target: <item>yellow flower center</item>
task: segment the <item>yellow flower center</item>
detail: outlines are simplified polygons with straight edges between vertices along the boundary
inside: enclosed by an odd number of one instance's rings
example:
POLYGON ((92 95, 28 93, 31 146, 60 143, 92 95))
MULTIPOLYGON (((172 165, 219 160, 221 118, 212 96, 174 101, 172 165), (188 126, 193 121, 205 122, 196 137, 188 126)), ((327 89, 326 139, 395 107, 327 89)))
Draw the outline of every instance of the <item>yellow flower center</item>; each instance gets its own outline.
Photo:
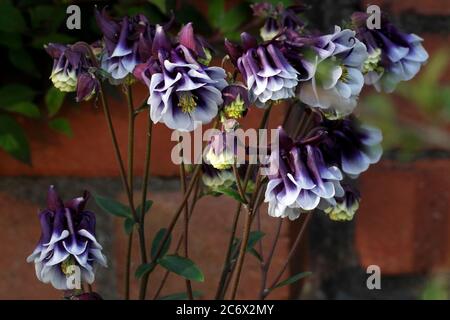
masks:
POLYGON ((245 112, 245 107, 244 100, 242 100, 239 94, 235 100, 235 101, 224 107, 224 112, 227 118, 236 119, 238 119, 242 117, 244 110, 245 112))
POLYGON ((179 99, 178 105, 184 113, 189 113, 193 111, 197 105, 196 99, 197 98, 188 92, 184 92, 180 94, 179 99))

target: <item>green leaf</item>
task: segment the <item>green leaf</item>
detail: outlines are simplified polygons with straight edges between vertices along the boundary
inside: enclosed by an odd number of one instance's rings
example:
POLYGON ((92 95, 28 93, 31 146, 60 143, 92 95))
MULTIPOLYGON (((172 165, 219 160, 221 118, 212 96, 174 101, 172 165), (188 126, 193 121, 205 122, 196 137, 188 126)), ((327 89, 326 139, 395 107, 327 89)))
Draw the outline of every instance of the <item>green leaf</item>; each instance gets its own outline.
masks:
POLYGON ((63 103, 65 97, 65 93, 60 91, 54 87, 51 87, 47 92, 45 99, 46 104, 49 115, 51 117, 58 113, 63 103))
POLYGON ((40 113, 39 109, 35 103, 24 101, 22 102, 18 102, 14 104, 7 106, 0 106, 3 110, 10 112, 17 113, 24 116, 31 118, 38 118, 40 117, 40 113))
MULTIPOLYGON (((152 259, 155 259, 158 250, 167 231, 167 229, 165 228, 161 228, 156 234, 154 238, 152 243, 151 254, 152 259)), ((171 235, 169 235, 169 236, 164 244, 164 245, 161 252, 160 257, 162 257, 166 254, 170 247, 171 241, 171 235)))
POLYGON ((187 258, 176 255, 167 255, 158 260, 158 263, 163 267, 172 272, 181 276, 186 279, 200 282, 204 282, 204 276, 202 272, 196 264, 191 260, 187 258))
POLYGON ((147 264, 141 264, 137 269, 135 272, 135 276, 136 278, 140 278, 146 274, 153 271, 153 270, 156 266, 156 264, 154 263, 149 263, 147 264))
POLYGON ((248 250, 248 254, 249 253, 254 256, 261 262, 263 261, 263 259, 259 253, 255 248, 252 248, 248 250))
POLYGON ((228 34, 233 32, 237 30, 239 26, 243 24, 247 17, 247 12, 248 8, 247 4, 243 4, 245 5, 238 5, 225 12, 222 25, 220 26, 221 30, 225 36, 228 36, 228 34))
POLYGON ((166 1, 164 0, 150 0, 149 2, 153 4, 163 13, 167 13, 166 6, 166 1))
POLYGON ((107 213, 120 217, 125 218, 131 218, 132 220, 132 216, 131 211, 129 207, 113 199, 97 195, 95 195, 94 198, 97 204, 101 209, 107 213))
POLYGON ((72 43, 76 41, 76 38, 73 37, 66 34, 58 33, 52 33, 46 35, 33 37, 32 44, 33 47, 37 49, 42 49, 44 45, 48 44, 49 43, 60 43, 65 44, 72 43))
POLYGON ((131 234, 132 231, 134 227, 135 223, 134 219, 130 218, 126 218, 124 221, 124 228, 125 232, 127 235, 131 234))
MULTIPOLYGON (((188 296, 186 292, 179 292, 181 293, 176 293, 164 296, 157 299, 158 300, 188 300, 188 296)), ((200 291, 193 291, 192 293, 194 298, 197 298, 203 296, 203 293, 200 291)))
POLYGON ((249 250, 254 247, 255 244, 264 237, 265 233, 260 231, 251 231, 249 235, 248 241, 247 243, 246 250, 249 250))
POLYGON ((222 24, 224 18, 225 10, 224 4, 224 0, 213 0, 208 2, 208 18, 211 23, 214 27, 219 28, 222 24))
POLYGON ((54 32, 62 25, 65 20, 66 14, 62 7, 53 5, 36 5, 29 8, 29 11, 31 26, 34 29, 43 28, 48 32, 54 32))
POLYGON ((15 8, 13 4, 9 1, 3 0, 0 3, 0 31, 4 31, 14 33, 23 33, 26 29, 26 24, 24 19, 19 9, 15 8))
POLYGON ((9 52, 8 56, 13 66, 14 66, 18 69, 26 73, 35 77, 39 77, 39 74, 34 62, 32 58, 28 52, 26 50, 22 49, 11 49, 13 50, 9 50, 9 52))
POLYGON ((31 164, 31 159, 29 145, 26 137, 22 127, 18 124, 14 118, 8 115, 0 115, 0 148, 2 149, 15 158, 27 164, 31 164))
MULTIPOLYGON (((153 201, 151 200, 147 200, 145 204, 144 210, 144 214, 148 212, 152 206, 153 205, 153 201)), ((137 214, 140 215, 142 210, 142 206, 140 204, 136 209, 137 214)))
POLYGON ((64 134, 69 137, 73 137, 73 133, 70 124, 68 120, 64 118, 56 118, 49 121, 49 127, 52 128, 52 129, 64 134))
POLYGON ((230 187, 217 187, 219 188, 214 188, 213 191, 216 192, 227 195, 227 196, 231 197, 239 202, 244 203, 246 203, 245 202, 240 195, 238 191, 230 187))
POLYGON ((11 84, 0 87, 0 106, 9 106, 16 103, 24 101, 32 101, 34 98, 36 93, 33 89, 27 86, 20 84, 11 84))
POLYGON ((22 46, 22 42, 21 35, 16 33, 0 32, 0 45, 11 49, 20 49, 22 46))
POLYGON ((289 285, 298 281, 301 280, 301 279, 311 275, 313 273, 308 271, 309 272, 305 272, 299 273, 279 283, 272 288, 270 289, 272 290, 288 285, 289 285))

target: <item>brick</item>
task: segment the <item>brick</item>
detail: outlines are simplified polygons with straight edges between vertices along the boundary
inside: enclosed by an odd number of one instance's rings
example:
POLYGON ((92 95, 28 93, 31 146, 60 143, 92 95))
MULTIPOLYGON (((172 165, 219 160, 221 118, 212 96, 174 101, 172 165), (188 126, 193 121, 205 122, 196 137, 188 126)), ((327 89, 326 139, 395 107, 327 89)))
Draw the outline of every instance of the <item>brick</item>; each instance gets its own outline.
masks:
POLYGON ((450 160, 446 159, 434 160, 429 159, 403 164, 385 161, 374 167, 362 176, 361 182, 362 198, 361 207, 356 221, 355 244, 363 266, 374 264, 379 265, 383 273, 391 275, 420 273, 437 269, 449 269, 449 251, 450 211, 448 191, 450 187, 450 179, 448 175, 450 168, 450 160))
MULTIPOLYGON (((192 283, 194 290, 201 290, 204 294, 203 299, 213 299, 220 275, 235 207, 235 201, 224 197, 206 197, 199 200, 190 224, 190 258, 197 263, 205 274, 205 283, 192 283)), ((149 248, 154 234, 162 227, 167 226, 181 198, 178 192, 159 192, 149 195, 155 202, 146 222, 147 248, 149 248)), ((258 297, 260 281, 259 264, 254 256, 247 255, 244 265, 238 295, 238 299, 254 299, 258 297)), ((123 293, 124 276, 123 272, 126 253, 126 239, 122 230, 122 225, 118 222, 117 227, 118 240, 116 246, 119 292, 123 293)), ((273 259, 271 271, 277 272, 281 267, 288 253, 290 245, 288 223, 285 223, 277 248, 277 252, 273 259)), ((276 227, 277 220, 267 215, 267 210, 264 206, 261 210, 262 218, 262 228, 266 235, 264 239, 264 251, 266 256, 276 227)), ((179 276, 171 274, 162 295, 185 291, 184 281, 179 276)), ((150 278, 148 297, 153 297, 156 288, 159 284, 164 273, 161 268, 157 268, 150 278)), ((288 299, 290 289, 286 287, 275 290, 270 297, 274 299, 288 299)), ((140 263, 138 249, 133 251, 132 269, 135 270, 140 263)), ((180 233, 181 220, 180 219, 175 231, 176 236, 172 240, 171 253, 180 233)), ((135 298, 138 294, 138 282, 132 277, 132 297, 135 298)), ((242 227, 240 225, 238 236, 241 237, 242 227)), ((287 271, 284 277, 289 276, 287 271)))

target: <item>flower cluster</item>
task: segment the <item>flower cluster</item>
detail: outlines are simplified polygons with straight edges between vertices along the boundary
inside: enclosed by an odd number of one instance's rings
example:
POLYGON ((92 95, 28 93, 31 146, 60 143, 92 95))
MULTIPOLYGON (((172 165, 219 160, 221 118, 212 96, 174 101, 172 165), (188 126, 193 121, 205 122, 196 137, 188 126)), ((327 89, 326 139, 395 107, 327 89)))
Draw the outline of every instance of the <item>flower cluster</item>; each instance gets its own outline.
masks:
POLYGON ((27 258, 27 262, 35 263, 36 275, 39 280, 45 283, 51 283, 56 289, 63 290, 74 289, 68 287, 68 276, 75 272, 70 267, 79 267, 81 271, 81 280, 89 284, 93 283, 95 276, 95 271, 98 265, 106 267, 107 265, 106 259, 102 252, 102 246, 97 242, 95 229, 96 225, 95 214, 85 209, 86 203, 89 197, 89 193, 85 192, 83 196, 75 198, 65 203, 61 200, 53 186, 50 186, 47 198, 47 208, 38 213, 42 232, 39 242, 31 255, 27 258))

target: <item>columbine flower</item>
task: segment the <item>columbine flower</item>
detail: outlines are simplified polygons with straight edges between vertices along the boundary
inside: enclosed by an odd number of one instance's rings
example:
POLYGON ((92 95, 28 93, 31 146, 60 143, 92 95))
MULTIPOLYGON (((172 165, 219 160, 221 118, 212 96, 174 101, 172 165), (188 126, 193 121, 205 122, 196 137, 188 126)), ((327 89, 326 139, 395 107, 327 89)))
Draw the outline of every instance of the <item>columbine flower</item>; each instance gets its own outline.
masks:
POLYGON ((221 91, 227 84, 225 71, 219 67, 207 67, 198 61, 199 53, 194 50, 195 39, 193 34, 188 38, 184 32, 184 28, 190 28, 190 24, 183 28, 178 45, 173 45, 165 33, 162 27, 157 26, 153 47, 153 56, 148 63, 148 67, 140 75, 149 87, 150 95, 148 102, 150 106, 150 117, 154 123, 161 122, 170 128, 182 131, 193 131, 199 123, 208 123, 217 115, 219 106, 223 103, 221 91))
POLYGON ((303 84, 300 91, 300 100, 311 107, 333 110, 341 116, 351 113, 356 106, 358 96, 364 84, 364 78, 361 71, 362 65, 367 57, 367 53, 365 45, 355 38, 355 32, 348 29, 342 30, 337 25, 333 34, 326 35, 318 38, 315 44, 315 50, 317 54, 315 58, 315 75, 311 80, 303 84))
POLYGON ((230 170, 219 170, 210 165, 206 164, 202 164, 202 180, 204 184, 212 189, 215 189, 219 187, 228 187, 233 185, 235 181, 234 173, 230 170))
POLYGON ((205 156, 204 157, 206 162, 211 165, 216 169, 221 170, 225 170, 229 169, 236 163, 237 168, 240 164, 237 160, 238 148, 240 147, 238 144, 239 142, 235 133, 234 134, 234 130, 238 124, 233 120, 228 120, 224 125, 224 130, 212 136, 210 141, 204 152, 205 156))
POLYGON ((52 185, 49 189, 47 199, 47 209, 40 212, 39 217, 42 231, 40 240, 32 254, 27 258, 27 262, 33 262, 35 265, 37 278, 44 283, 51 283, 56 289, 63 290, 68 290, 66 275, 72 272, 67 268, 72 265, 78 266, 81 270, 81 276, 82 280, 90 284, 94 281, 95 275, 94 273, 97 265, 107 266, 106 259, 102 252, 102 246, 96 241, 95 226, 95 214, 84 209, 89 196, 86 191, 82 197, 75 198, 64 204, 56 192, 55 188, 52 185))
POLYGON ((348 221, 352 220, 355 214, 359 207, 360 196, 358 191, 345 184, 344 188, 345 192, 344 196, 335 198, 335 200, 333 204, 323 210, 329 217, 331 220, 338 221, 348 221))
POLYGON ((260 34, 263 40, 267 41, 271 40, 278 35, 285 29, 289 29, 297 31, 303 26, 303 23, 297 15, 304 10, 304 7, 299 5, 290 6, 286 8, 280 3, 276 6, 265 2, 253 4, 252 7, 254 15, 265 18, 264 26, 260 30, 260 34))
POLYGON ((266 44, 258 45, 255 39, 247 33, 243 33, 241 37, 243 44, 243 50, 239 48, 227 41, 225 43, 228 52, 232 59, 236 64, 244 79, 248 88, 250 101, 259 107, 263 108, 267 107, 267 102, 280 100, 290 98, 295 96, 295 89, 298 83, 299 73, 287 60, 278 46, 278 42, 273 42, 266 44), (235 56, 241 52, 243 53, 238 58, 235 56))
POLYGON ((96 9, 96 17, 97 23, 102 32, 106 51, 102 57, 102 69, 106 70, 114 80, 121 80, 132 73, 137 64, 145 62, 150 57, 152 43, 155 27, 151 25, 145 16, 141 14, 131 17, 125 17, 118 22, 107 15, 105 8, 101 13, 96 9))
POLYGON ((339 181, 343 178, 339 169, 335 166, 327 166, 324 161, 322 154, 319 148, 311 144, 306 144, 302 141, 298 142, 294 142, 281 127, 279 130, 279 148, 272 150, 269 161, 271 174, 268 176, 269 180, 265 194, 265 202, 269 202, 269 215, 276 217, 288 217, 292 220, 297 219, 302 211, 309 211, 314 209, 318 206, 321 199, 330 199, 334 197, 343 195, 343 190, 339 181))
POLYGON ((368 169, 369 165, 379 161, 382 154, 382 148, 380 144, 382 140, 382 134, 379 129, 366 125, 360 124, 355 117, 351 116, 340 120, 332 121, 324 119, 320 125, 326 130, 327 134, 321 145, 324 154, 327 161, 337 164, 343 171, 351 176, 356 176, 368 169))
POLYGON ((238 119, 242 117, 246 114, 250 104, 248 97, 248 91, 243 85, 239 84, 231 84, 224 88, 222 91, 223 104, 222 113, 225 118, 232 119, 238 119))
POLYGON ((45 48, 47 52, 54 60, 52 72, 50 78, 56 88, 63 92, 77 92, 77 101, 88 100, 96 93, 99 84, 98 80, 91 71, 95 64, 90 59, 88 52, 87 44, 82 44, 66 45, 50 43, 45 48))
POLYGON ((361 12, 357 12, 352 15, 352 21, 356 30, 356 35, 367 47, 369 54, 369 59, 365 62, 364 67, 365 82, 370 85, 374 85, 377 91, 392 92, 400 81, 407 81, 413 78, 417 74, 421 67, 428 59, 428 54, 421 43, 424 40, 417 35, 404 33, 400 31, 383 15, 381 19, 381 28, 372 30, 367 28, 366 21, 369 16, 365 13, 361 12))

